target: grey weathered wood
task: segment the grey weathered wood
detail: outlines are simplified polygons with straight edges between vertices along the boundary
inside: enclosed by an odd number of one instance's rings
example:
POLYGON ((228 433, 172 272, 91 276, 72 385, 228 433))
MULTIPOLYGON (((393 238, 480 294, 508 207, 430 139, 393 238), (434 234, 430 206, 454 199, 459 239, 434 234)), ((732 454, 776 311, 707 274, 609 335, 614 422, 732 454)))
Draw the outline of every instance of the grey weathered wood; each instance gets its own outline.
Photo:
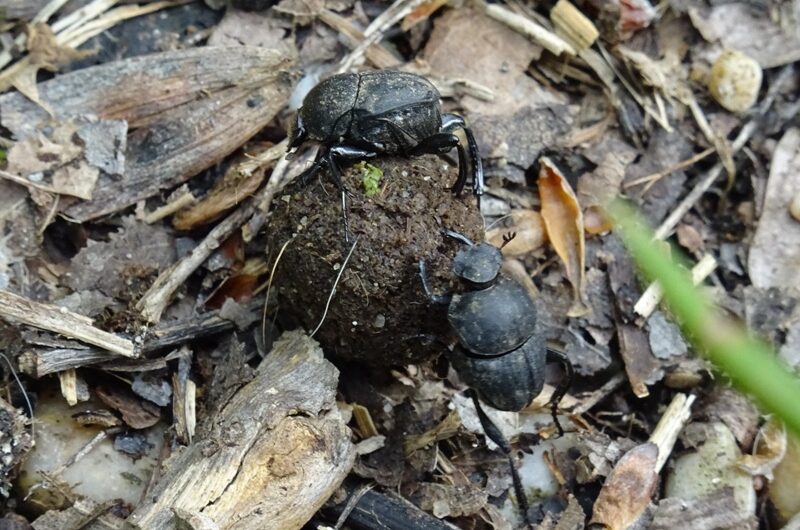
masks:
POLYGON ((175 527, 175 512, 197 514, 210 519, 221 529, 288 530, 301 528, 325 502, 348 474, 354 459, 354 448, 347 428, 335 404, 338 371, 323 356, 318 344, 301 331, 285 333, 259 367, 255 379, 240 389, 218 415, 207 420, 198 430, 197 441, 171 460, 162 478, 128 520, 147 530, 167 530, 175 527))
POLYGON ((93 326, 91 319, 67 310, 62 307, 36 302, 8 291, 0 289, 0 318, 6 319, 60 334, 66 337, 74 338, 86 343, 91 344, 109 352, 128 357, 136 357, 138 354, 130 340, 105 331, 93 326))
MULTIPOLYGON (((76 202, 64 210, 65 215, 82 222, 115 212, 168 188, 176 186, 230 154, 272 120, 287 102, 293 85, 292 67, 295 59, 278 51, 252 47, 205 47, 155 54, 112 62, 59 76, 38 86, 41 99, 54 109, 58 120, 93 113, 101 118, 126 120, 131 131, 127 144, 125 173, 122 179, 104 175, 98 180, 91 201, 76 202)), ((18 137, 30 135, 50 119, 42 109, 17 92, 0 96, 0 121, 18 137)))

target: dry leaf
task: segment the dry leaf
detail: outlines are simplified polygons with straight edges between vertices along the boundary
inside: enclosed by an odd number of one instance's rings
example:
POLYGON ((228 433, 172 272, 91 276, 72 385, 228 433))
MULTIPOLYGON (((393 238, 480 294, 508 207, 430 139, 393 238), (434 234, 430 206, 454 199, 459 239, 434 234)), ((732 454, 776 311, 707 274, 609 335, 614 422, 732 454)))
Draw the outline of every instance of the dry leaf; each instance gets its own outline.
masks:
POLYGON ((753 285, 760 288, 774 287, 781 289, 798 286, 797 272, 800 261, 800 225, 790 217, 789 206, 793 199, 800 191, 800 180, 797 176, 800 171, 800 128, 789 128, 776 146, 773 154, 763 211, 758 223, 749 253, 748 262, 748 272, 753 285))
POLYGON ((585 260, 583 216, 576 195, 565 178, 549 159, 542 157, 540 161, 540 170, 538 182, 541 201, 541 212, 548 237, 557 253, 565 265, 567 277, 573 286, 574 302, 567 315, 571 317, 586 315, 589 311, 583 299, 583 291, 585 260))
POLYGON ((487 231, 486 238, 491 244, 502 248, 503 255, 507 257, 516 257, 523 256, 542 246, 546 239, 545 229, 541 215, 534 210, 518 209, 511 212, 508 223, 501 227, 493 228, 487 231), (514 238, 504 245, 504 238, 510 233, 516 234, 514 238))
POLYGON ((771 417, 760 429, 755 439, 753 453, 741 456, 739 466, 754 475, 763 475, 772 480, 772 472, 785 456, 787 445, 787 434, 781 421, 771 417))
POLYGON ((658 447, 651 441, 629 450, 617 463, 602 488, 593 508, 592 520, 589 525, 596 524, 600 525, 609 530, 624 530, 637 520, 647 507, 656 488, 658 476, 655 470, 658 453, 658 447))
POLYGON ((417 24, 426 20, 440 8, 447 4, 447 0, 429 0, 412 11, 404 18, 401 24, 401 28, 403 32, 406 32, 417 24))

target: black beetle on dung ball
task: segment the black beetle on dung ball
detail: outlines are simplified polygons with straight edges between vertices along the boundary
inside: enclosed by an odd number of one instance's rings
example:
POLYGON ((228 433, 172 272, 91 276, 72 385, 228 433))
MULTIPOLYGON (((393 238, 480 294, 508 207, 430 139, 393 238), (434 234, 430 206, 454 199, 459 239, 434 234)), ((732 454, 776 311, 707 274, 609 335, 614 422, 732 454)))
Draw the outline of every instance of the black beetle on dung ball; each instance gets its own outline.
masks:
POLYGON ((341 191, 345 235, 347 239, 346 193, 338 164, 339 160, 357 160, 374 157, 380 154, 399 154, 405 156, 424 154, 444 154, 456 147, 459 161, 459 176, 452 189, 455 194, 460 194, 467 181, 467 153, 453 130, 463 129, 467 139, 471 164, 472 192, 479 200, 484 191, 483 169, 476 141, 461 116, 442 112, 439 92, 427 79, 414 74, 396 71, 372 71, 335 75, 317 84, 305 97, 290 135, 290 151, 308 142, 316 142, 322 146, 315 162, 300 178, 306 182, 326 166, 332 178, 341 191))

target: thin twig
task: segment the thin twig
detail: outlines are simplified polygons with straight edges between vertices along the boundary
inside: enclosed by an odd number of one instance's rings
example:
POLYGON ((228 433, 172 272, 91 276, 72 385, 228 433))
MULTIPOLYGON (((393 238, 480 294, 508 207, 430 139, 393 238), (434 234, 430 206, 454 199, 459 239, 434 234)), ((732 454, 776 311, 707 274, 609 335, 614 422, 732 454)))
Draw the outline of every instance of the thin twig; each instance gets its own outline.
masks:
POLYGON ((10 371, 20 390, 26 403, 31 420, 31 436, 35 441, 34 416, 34 411, 30 400, 26 390, 22 384, 20 379, 9 358, 4 353, 0 352, 0 356, 4 359, 8 366, 10 371))
POLYGON ((296 236, 293 236, 283 244, 278 254, 274 263, 268 280, 266 293, 262 315, 262 344, 266 344, 266 330, 267 312, 272 283, 278 265, 286 248, 294 240, 296 236))
POLYGON ((675 172, 690 166, 715 152, 715 148, 709 148, 691 157, 676 163, 662 170, 640 178, 634 179, 623 184, 623 188, 628 188, 643 184, 648 184, 641 193, 645 192, 659 180, 675 172))
MULTIPOLYGON (((696 185, 669 216, 665 219, 655 232, 654 237, 660 241, 670 236, 682 218, 697 202, 716 180, 723 171, 723 163, 716 163, 696 185)), ((756 116, 744 125, 731 146, 731 153, 736 153, 746 144, 757 129, 760 118, 766 114, 777 96, 788 82, 792 79, 794 70, 792 65, 786 65, 778 75, 759 106, 756 116)))
POLYGON ((330 304, 334 295, 339 282, 358 242, 360 235, 355 238, 355 239, 338 273, 328 298, 326 304, 323 314, 316 328, 308 336, 313 337, 323 324, 328 312, 330 304))

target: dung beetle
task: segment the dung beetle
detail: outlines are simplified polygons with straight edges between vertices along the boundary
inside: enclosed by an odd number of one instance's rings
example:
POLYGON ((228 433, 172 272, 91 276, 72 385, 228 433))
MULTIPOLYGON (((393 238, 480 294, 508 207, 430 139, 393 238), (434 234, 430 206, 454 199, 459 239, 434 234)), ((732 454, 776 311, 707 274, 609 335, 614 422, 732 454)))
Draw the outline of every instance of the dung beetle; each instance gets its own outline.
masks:
POLYGON ((335 75, 319 83, 306 95, 289 136, 289 150, 295 150, 306 142, 316 142, 322 147, 313 165, 299 177, 305 183, 324 167, 328 168, 334 182, 341 191, 346 238, 348 233, 346 210, 346 190, 342 182, 338 160, 356 160, 373 157, 379 154, 399 154, 405 156, 424 154, 446 154, 456 147, 458 155, 459 175, 451 191, 460 196, 467 180, 467 154, 454 130, 463 129, 467 139, 472 169, 472 192, 479 200, 484 191, 484 175, 477 144, 471 131, 460 116, 442 112, 439 92, 430 82, 421 76, 405 72, 381 70, 357 73, 347 73, 335 75))
MULTIPOLYGON (((521 510, 527 514, 527 503, 511 453, 510 445, 482 408, 480 399, 499 410, 518 411, 529 405, 542 390, 545 378, 545 367, 548 361, 559 362, 564 368, 565 376, 554 392, 551 401, 551 412, 560 436, 564 433, 556 414, 558 404, 569 388, 573 377, 573 367, 566 355, 546 347, 543 337, 536 330, 537 316, 534 304, 524 286, 501 273, 502 257, 501 249, 486 242, 476 244, 461 234, 446 230, 447 235, 464 243, 466 247, 457 253, 453 262, 453 272, 464 284, 465 290, 460 293, 443 295, 434 293, 430 287, 425 260, 419 260, 419 271, 423 289, 431 303, 447 306, 447 319, 459 341, 448 353, 449 361, 468 386, 485 433, 509 458, 515 490, 521 510)), ((514 233, 504 237, 504 245, 513 239, 514 233)))

